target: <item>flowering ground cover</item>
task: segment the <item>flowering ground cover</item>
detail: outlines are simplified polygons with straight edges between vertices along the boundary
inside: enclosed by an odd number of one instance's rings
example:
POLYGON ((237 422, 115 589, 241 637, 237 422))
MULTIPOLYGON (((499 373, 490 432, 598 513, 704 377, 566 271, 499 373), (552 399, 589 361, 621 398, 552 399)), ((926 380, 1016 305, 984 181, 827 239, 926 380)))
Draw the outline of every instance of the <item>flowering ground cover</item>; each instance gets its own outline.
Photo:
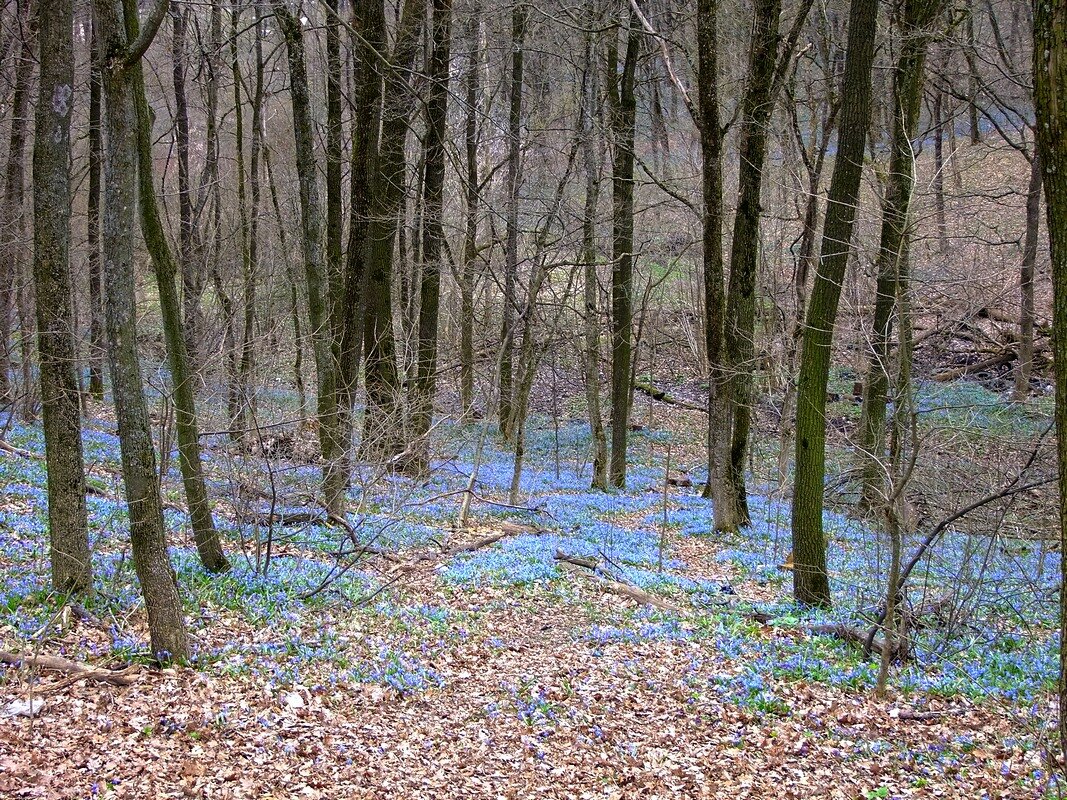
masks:
POLYGON ((519 508, 505 503, 513 462, 490 429, 441 424, 429 480, 359 473, 346 529, 315 523, 318 472, 314 465, 255 457, 211 440, 206 460, 234 569, 219 577, 201 571, 192 548, 173 455, 163 480, 174 564, 196 650, 194 663, 162 670, 148 665, 144 614, 129 553, 115 438, 106 419, 92 419, 84 432, 93 488, 89 508, 97 590, 76 615, 48 588, 44 447, 40 429, 7 421, 8 441, 32 455, 0 454, 0 634, 6 651, 48 653, 103 667, 143 664, 131 686, 117 687, 9 666, 0 680, 0 797, 918 797, 1001 798, 1057 796, 1044 749, 1055 718, 1057 553, 1041 542, 951 529, 916 569, 912 604, 950 596, 954 619, 915 626, 911 659, 893 669, 888 698, 871 698, 878 665, 852 643, 808 632, 814 622, 867 628, 883 594, 888 550, 879 530, 838 513, 826 514, 835 609, 826 615, 803 611, 788 602, 789 505, 770 495, 752 495, 753 525, 735 537, 711 533, 711 504, 694 488, 663 488, 666 448, 685 449, 685 431, 638 431, 633 437, 628 489, 612 493, 589 491, 588 426, 531 421, 519 508), (475 495, 466 530, 454 527, 472 474, 475 495), (664 601, 658 608, 612 588, 629 587, 664 601), (463 550, 484 536, 506 530, 508 534, 486 546, 463 550))

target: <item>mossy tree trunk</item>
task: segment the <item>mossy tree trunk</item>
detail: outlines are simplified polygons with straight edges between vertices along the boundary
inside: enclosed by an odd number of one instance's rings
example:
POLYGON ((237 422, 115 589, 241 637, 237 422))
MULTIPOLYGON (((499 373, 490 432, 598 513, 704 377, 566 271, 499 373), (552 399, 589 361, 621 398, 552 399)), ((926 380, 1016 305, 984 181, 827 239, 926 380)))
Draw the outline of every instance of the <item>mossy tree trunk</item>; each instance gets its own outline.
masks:
POLYGON ((828 197, 819 261, 812 289, 802 341, 797 398, 797 424, 792 529, 794 564, 794 596, 799 603, 829 607, 831 600, 826 564, 826 545, 822 523, 825 459, 826 393, 830 366, 832 337, 849 253, 862 171, 864 148, 871 115, 871 78, 878 13, 878 0, 851 0, 848 39, 841 93, 843 103, 836 159, 828 197))
POLYGON ((138 131, 135 70, 166 13, 167 0, 160 0, 153 6, 143 32, 138 33, 137 0, 124 0, 121 7, 108 0, 93 0, 98 27, 106 110, 105 199, 103 213, 105 289, 109 369, 114 399, 130 525, 133 560, 146 604, 152 654, 161 661, 187 659, 189 650, 180 596, 168 553, 151 432, 137 348, 134 255, 135 244, 134 215, 137 204, 138 131))
POLYGON ((74 97, 73 0, 53 0, 40 6, 40 74, 33 153, 34 217, 34 271, 41 390, 47 471, 50 558, 53 587, 61 593, 88 592, 92 583, 79 407, 79 391, 75 373, 76 354, 69 264, 71 193, 69 164, 71 115, 74 97))
MULTIPOLYGON (((1055 417, 1058 446, 1060 552, 1067 552, 1067 7, 1056 0, 1034 0, 1034 96, 1036 124, 1035 129, 1046 197, 1046 212, 1052 260, 1053 304, 1053 348, 1055 371, 1055 417)), ((1067 753, 1067 592, 1060 591, 1060 665, 1059 688, 1060 713, 1059 728, 1062 750, 1067 753)), ((1067 559, 1061 559, 1061 586, 1067 586, 1067 559)))
POLYGON ((470 10, 466 37, 469 50, 465 78, 465 118, 464 135, 466 166, 466 211, 463 261, 458 277, 460 293, 460 394, 463 418, 469 420, 472 416, 474 392, 474 291, 480 206, 480 193, 478 155, 479 145, 479 107, 481 60, 481 15, 480 0, 474 0, 474 5, 470 10))
POLYGON ((189 358, 177 284, 178 270, 159 211, 155 193, 152 152, 152 114, 147 101, 141 63, 130 66, 131 85, 137 116, 137 173, 139 184, 138 204, 142 234, 153 265, 159 297, 168 362, 171 372, 179 461, 194 539, 201 562, 209 572, 222 572, 229 568, 214 522, 203 473, 194 387, 195 379, 189 358))

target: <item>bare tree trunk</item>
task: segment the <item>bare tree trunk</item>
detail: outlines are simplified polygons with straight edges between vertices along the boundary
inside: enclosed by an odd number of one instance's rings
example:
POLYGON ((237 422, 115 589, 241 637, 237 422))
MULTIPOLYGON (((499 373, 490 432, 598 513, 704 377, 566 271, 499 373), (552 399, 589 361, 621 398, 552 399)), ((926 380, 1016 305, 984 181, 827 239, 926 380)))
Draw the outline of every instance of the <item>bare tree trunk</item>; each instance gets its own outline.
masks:
POLYGON ((516 288, 519 254, 519 194, 521 183, 521 142, 524 48, 528 10, 518 1, 512 11, 512 50, 510 84, 510 102, 508 138, 507 183, 507 233, 505 259, 500 369, 498 376, 498 415, 501 433, 506 441, 512 441, 514 431, 510 430, 513 399, 513 353, 515 344, 517 308, 516 288))
POLYGON ((609 92, 614 151, 612 181, 613 191, 612 319, 611 412, 611 449, 609 467, 609 481, 613 487, 625 487, 627 464, 627 446, 631 400, 631 367, 633 343, 634 186, 636 103, 634 85, 640 38, 640 27, 635 23, 632 13, 628 15, 625 56, 619 73, 617 35, 612 35, 608 61, 610 73, 609 92))
POLYGON ((424 151, 425 165, 423 208, 424 221, 418 331, 418 360, 411 436, 415 446, 414 474, 424 474, 429 464, 429 432, 432 420, 436 381, 440 292, 441 252, 444 239, 443 216, 443 196, 445 172, 445 149, 448 97, 452 0, 433 0, 432 47, 428 77, 430 83, 426 111, 426 123, 424 151))
POLYGON ((74 94, 73 0, 55 0, 42 5, 40 12, 40 78, 36 118, 33 159, 34 211, 34 269, 40 374, 47 470, 50 559, 53 587, 60 593, 87 593, 92 584, 78 390, 75 369, 75 332, 69 264, 71 192, 69 165, 71 116, 74 94))
POLYGON ((829 606, 831 602, 826 563, 826 544, 822 526, 826 427, 825 411, 833 332, 850 248, 871 110, 871 78, 878 13, 878 0, 851 0, 848 41, 841 93, 843 104, 837 154, 829 193, 819 263, 811 293, 802 345, 797 399, 797 433, 792 528, 794 564, 794 595, 799 604, 829 606))
POLYGON ((90 392, 98 401, 104 398, 103 372, 106 349, 105 343, 100 232, 101 176, 103 160, 103 148, 101 118, 102 108, 100 62, 94 22, 91 35, 90 90, 89 107, 87 229, 89 304, 90 310, 89 359, 90 392))
POLYGON ((907 263, 910 240, 910 209, 914 179, 914 154, 911 143, 916 134, 921 106, 925 58, 932 31, 930 27, 941 12, 942 0, 906 0, 901 21, 902 48, 893 75, 893 134, 888 175, 882 213, 882 225, 878 257, 875 306, 860 422, 858 456, 861 468, 861 506, 868 510, 883 509, 887 488, 884 462, 886 405, 888 397, 891 323, 898 289, 907 263))
POLYGON ((718 0, 701 0, 698 6, 697 36, 699 81, 698 96, 702 170, 702 196, 704 207, 702 231, 705 344, 709 373, 709 410, 707 435, 708 477, 703 494, 713 500, 714 525, 716 530, 736 529, 734 495, 726 478, 729 455, 730 409, 727 390, 727 371, 724 364, 723 341, 725 313, 725 284, 722 248, 723 214, 722 139, 718 91, 718 0))
POLYGON ((474 344, 473 340, 475 263, 477 256, 477 239, 480 204, 478 157, 478 124, 481 57, 481 15, 480 0, 474 0, 475 4, 470 10, 467 37, 470 49, 465 78, 466 101, 464 138, 466 161, 466 218, 463 260, 458 281, 460 292, 460 394, 463 419, 469 419, 472 414, 474 391, 474 344))
POLYGON ((194 379, 188 357, 181 305, 176 284, 178 269, 160 216, 154 188, 152 153, 152 116, 145 93, 141 62, 130 66, 129 90, 132 94, 136 115, 137 174, 139 182, 138 206, 140 211, 142 234, 154 268, 164 329, 164 335, 172 382, 179 460, 194 539, 202 563, 209 572, 220 572, 229 569, 214 522, 203 473, 194 388, 194 379))
MULTIPOLYGON (((3 194, 0 200, 0 336, 0 400, 8 400, 14 397, 11 375, 14 360, 15 316, 19 302, 18 291, 22 280, 20 252, 22 248, 24 198, 25 147, 29 122, 29 103, 34 62, 33 47, 37 17, 30 6, 30 0, 17 0, 16 11, 20 19, 21 43, 15 63, 14 85, 10 109, 10 128, 3 194)), ((32 395, 31 386, 22 387, 24 395, 32 395)))
POLYGON ((600 351, 600 322, 598 310, 599 284, 597 270, 596 226, 600 192, 600 165, 597 159, 595 143, 596 132, 593 124, 599 99, 593 35, 587 32, 583 68, 581 107, 581 132, 586 192, 582 223, 583 298, 584 302, 583 327, 584 345, 582 350, 585 390, 593 451, 592 460, 592 488, 604 491, 608 489, 608 457, 607 440, 601 407, 600 351))
POLYGON ((155 464, 155 456, 137 349, 134 260, 134 211, 137 206, 137 113, 134 89, 134 70, 166 13, 167 0, 160 0, 153 8, 144 33, 138 33, 137 0, 124 0, 122 14, 111 0, 94 0, 101 53, 111 67, 102 71, 106 108, 106 135, 104 229, 104 273, 109 361, 130 523, 133 560, 145 600, 153 656, 161 661, 185 660, 190 654, 176 577, 170 563, 155 464))
POLYGON ((1026 226, 1020 277, 1020 332, 1018 356, 1013 394, 1013 401, 1024 402, 1029 396, 1033 361, 1034 341, 1035 309, 1034 284, 1037 255, 1042 185, 1040 157, 1036 152, 1031 161, 1031 173, 1026 206, 1026 226))
MULTIPOLYGON (((1046 197, 1046 210, 1052 261, 1053 293, 1053 339, 1056 395, 1055 414, 1058 448, 1060 552, 1067 552, 1067 6, 1051 2, 1034 3, 1034 39, 1033 48, 1034 98, 1036 123, 1035 128, 1046 197)), ((1067 753, 1067 592, 1060 591, 1060 619, 1059 730, 1062 750, 1067 753)), ((1067 586, 1067 559, 1061 559, 1061 586, 1067 586)))
POLYGON ((405 167, 405 149, 410 117, 414 110, 407 78, 413 68, 425 17, 424 0, 405 0, 389 71, 386 76, 382 107, 382 124, 367 240, 368 252, 366 306, 364 338, 367 409, 364 421, 363 452, 369 460, 388 461, 404 449, 403 407, 393 331, 392 311, 394 248, 402 208, 405 167))

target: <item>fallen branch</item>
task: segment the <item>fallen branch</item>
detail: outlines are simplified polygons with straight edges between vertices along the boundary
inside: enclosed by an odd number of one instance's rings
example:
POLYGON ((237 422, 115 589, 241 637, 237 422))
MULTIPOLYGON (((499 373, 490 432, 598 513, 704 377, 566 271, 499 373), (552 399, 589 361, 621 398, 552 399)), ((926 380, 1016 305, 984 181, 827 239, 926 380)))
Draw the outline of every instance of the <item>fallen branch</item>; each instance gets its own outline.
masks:
POLYGON ((513 523, 503 522, 500 526, 500 530, 463 545, 457 545, 445 551, 447 555, 454 555, 462 553, 473 552, 493 544, 510 536, 524 534, 538 534, 538 529, 513 523))
POLYGON ((23 655, 6 651, 0 651, 0 663, 16 666, 29 666, 44 670, 66 673, 78 679, 85 679, 103 682, 119 686, 126 686, 136 682, 136 673, 139 669, 132 666, 120 671, 92 667, 56 656, 40 655, 23 655))
MULTIPOLYGON (((630 598, 641 604, 654 606, 663 610, 679 613, 685 613, 681 607, 671 602, 630 584, 595 575, 589 576, 603 591, 630 598)), ((556 560, 594 571, 599 567, 599 562, 595 558, 570 555, 558 550, 554 553, 556 560)))
POLYGON ((24 449, 15 446, 9 443, 5 439, 0 439, 0 451, 7 452, 22 458, 40 460, 41 456, 24 449))
POLYGON ((1014 350, 1008 350, 973 364, 965 365, 938 373, 933 376, 933 380, 940 382, 948 382, 972 374, 1009 363, 1017 358, 1014 350))
POLYGON ((654 400, 678 407, 701 412, 709 413, 706 407, 675 398, 664 390, 657 388, 651 384, 640 382, 634 382, 634 388, 650 397, 654 400))
POLYGON ((668 611, 679 613, 684 613, 681 607, 637 587, 617 581, 604 578, 595 578, 594 580, 604 591, 630 598, 642 604, 649 605, 668 611))

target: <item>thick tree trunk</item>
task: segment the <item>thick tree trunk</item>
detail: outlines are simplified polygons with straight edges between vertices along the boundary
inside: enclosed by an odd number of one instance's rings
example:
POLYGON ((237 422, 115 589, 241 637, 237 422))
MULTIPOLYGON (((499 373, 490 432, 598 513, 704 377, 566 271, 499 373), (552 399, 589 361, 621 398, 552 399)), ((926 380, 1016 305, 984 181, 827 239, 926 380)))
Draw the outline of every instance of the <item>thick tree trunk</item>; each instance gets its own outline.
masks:
POLYGON ((516 288, 519 254, 519 194, 521 182, 521 138, 524 50, 528 9, 520 2, 512 9, 512 56, 511 60, 507 174, 507 223, 501 339, 501 353, 498 380, 498 415, 501 433, 506 441, 512 441, 514 432, 510 428, 513 400, 513 368, 517 310, 516 288))
POLYGON ((908 260, 910 215, 914 178, 914 154, 911 143, 916 133, 921 107, 925 57, 932 33, 930 26, 941 12, 942 0, 906 0, 901 21, 902 48, 893 74, 893 98, 894 120, 889 169, 883 205, 880 244, 878 256, 875 307, 859 428, 858 457, 861 469, 861 506, 869 510, 884 506, 887 473, 884 462, 886 405, 888 397, 891 323, 899 283, 908 260))
POLYGON ((74 97, 73 0, 53 0, 40 7, 40 77, 33 154, 34 211, 34 269, 41 390, 46 451, 50 557, 53 586, 60 593, 85 593, 92 583, 78 391, 75 372, 76 354, 69 264, 71 193, 69 168, 71 111, 74 97))
POLYGON ((819 262, 811 294, 802 344, 797 400, 797 432, 792 527, 794 566, 794 596, 799 603, 810 605, 830 606, 831 600, 826 564, 826 545, 822 524, 825 465, 825 411, 833 332, 849 253, 871 109, 871 77, 878 12, 878 0, 851 0, 848 43, 841 93, 843 103, 837 153, 828 199, 819 262))
POLYGON ((728 479, 730 416, 727 388, 727 370, 724 363, 723 342, 725 314, 725 280, 722 248, 723 216, 722 137, 718 91, 718 0, 700 0, 698 7, 697 34, 699 79, 698 96, 702 170, 702 196, 704 207, 702 231, 705 346, 709 375, 707 450, 708 480, 703 494, 713 500, 714 526, 716 530, 732 530, 737 528, 735 496, 728 479))
POLYGON ((403 400, 396 355, 392 315, 394 248, 403 200, 406 142, 410 119, 414 108, 408 82, 418 51, 418 44, 425 17, 423 0, 405 0, 383 97, 381 135, 378 151, 378 167, 373 185, 370 219, 367 235, 368 257, 364 348, 367 400, 362 449, 368 460, 385 462, 401 453, 405 446, 403 426, 403 400))
POLYGON ((451 25, 452 0, 433 0, 432 51, 428 77, 430 84, 426 110, 426 123, 424 151, 425 167, 423 205, 424 221, 418 331, 418 357, 411 437, 415 447, 414 472, 421 475, 429 465, 429 431, 431 426, 436 383, 441 262, 441 251, 444 240, 443 203, 451 25))
MULTIPOLYGON (((1060 552, 1067 552, 1067 6, 1048 0, 1040 0, 1034 4, 1034 99, 1036 114, 1036 135, 1046 197, 1046 210, 1052 261, 1053 299, 1053 339, 1056 395, 1055 414, 1058 448, 1060 552)), ((1067 592, 1060 591, 1060 665, 1059 688, 1060 713, 1059 728, 1062 750, 1067 753, 1067 592)), ((1061 586, 1067 586, 1067 559, 1061 559, 1061 586)))
POLYGON ((168 552, 150 427, 137 348, 134 258, 134 212, 137 205, 137 115, 133 66, 138 63, 166 10, 165 0, 158 3, 144 35, 137 34, 136 1, 124 0, 124 14, 109 0, 94 0, 95 18, 98 22, 101 59, 109 66, 102 71, 106 108, 105 202, 104 207, 104 274, 109 364, 129 516, 133 559, 145 600, 153 656, 162 661, 187 659, 189 650, 180 596, 168 552))
POLYGON ((631 402, 631 367, 633 343, 634 186, 636 102, 634 86, 641 30, 631 14, 628 18, 625 56, 619 73, 616 42, 613 38, 609 56, 611 115, 614 150, 612 185, 613 191, 612 318, 611 411, 611 448, 609 468, 609 480, 612 486, 622 488, 626 484, 627 448, 631 402))

